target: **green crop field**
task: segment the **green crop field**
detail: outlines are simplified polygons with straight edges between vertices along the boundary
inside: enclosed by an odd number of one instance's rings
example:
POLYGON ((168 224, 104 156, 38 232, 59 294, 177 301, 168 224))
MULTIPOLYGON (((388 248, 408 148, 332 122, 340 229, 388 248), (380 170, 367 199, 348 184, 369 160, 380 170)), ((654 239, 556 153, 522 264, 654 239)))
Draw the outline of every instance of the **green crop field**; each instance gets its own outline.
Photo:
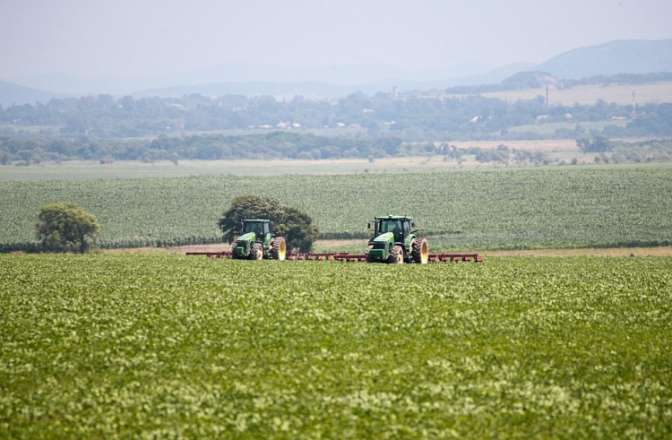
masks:
POLYGON ((526 169, 340 176, 201 177, 90 180, 82 181, 0 181, 0 244, 30 241, 34 238, 34 227, 39 207, 47 202, 64 201, 78 203, 95 214, 102 226, 102 241, 121 245, 168 244, 218 238, 216 221, 234 196, 246 194, 268 195, 308 212, 324 233, 366 233, 366 222, 376 215, 391 213, 413 215, 419 227, 430 235, 430 246, 435 249, 555 247, 653 245, 670 243, 672 239, 672 165, 554 167, 526 169))
POLYGON ((322 263, 216 261, 198 257, 118 255, 0 256, 0 438, 110 438, 114 437, 263 438, 670 438, 672 434, 672 258, 492 258, 481 264, 410 266, 322 263))

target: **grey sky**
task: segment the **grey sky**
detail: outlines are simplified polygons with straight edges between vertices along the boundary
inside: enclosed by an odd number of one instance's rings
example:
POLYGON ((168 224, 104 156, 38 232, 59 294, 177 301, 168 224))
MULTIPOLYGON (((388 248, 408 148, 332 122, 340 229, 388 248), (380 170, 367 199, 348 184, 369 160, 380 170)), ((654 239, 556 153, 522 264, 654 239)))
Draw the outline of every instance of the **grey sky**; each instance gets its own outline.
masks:
POLYGON ((40 74, 64 73, 88 76, 164 76, 196 71, 227 63, 303 67, 355 64, 360 65, 385 65, 410 71, 434 70, 459 72, 523 61, 538 62, 565 50, 615 39, 655 39, 671 37, 672 0, 506 0, 441 1, 437 0, 394 1, 373 0, 305 1, 290 0, 274 1, 249 0, 233 1, 198 0, 184 1, 163 0, 149 1, 109 0, 0 0, 0 79, 40 74))

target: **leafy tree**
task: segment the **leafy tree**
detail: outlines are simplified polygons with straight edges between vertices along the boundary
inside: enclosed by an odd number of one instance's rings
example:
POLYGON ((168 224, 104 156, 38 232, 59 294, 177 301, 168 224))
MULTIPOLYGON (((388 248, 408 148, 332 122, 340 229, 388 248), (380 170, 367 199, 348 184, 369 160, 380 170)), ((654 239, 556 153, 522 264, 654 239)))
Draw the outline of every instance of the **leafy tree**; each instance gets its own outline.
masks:
POLYGON ((318 238, 319 232, 317 227, 312 224, 312 218, 295 208, 285 207, 280 224, 277 225, 276 232, 284 236, 290 248, 290 249, 297 248, 302 252, 307 252, 311 250, 314 241, 318 238))
POLYGON ((222 231, 224 240, 230 243, 242 232, 242 220, 246 218, 268 218, 273 224, 274 232, 285 237, 289 249, 297 248, 304 252, 310 251, 313 243, 317 238, 319 233, 317 227, 312 224, 312 219, 306 214, 294 208, 283 206, 276 200, 271 198, 246 195, 234 198, 230 207, 226 210, 218 221, 218 227, 222 231))
POLYGON ((39 221, 36 225, 37 238, 40 242, 44 250, 60 252, 85 252, 95 245, 96 236, 100 229, 95 216, 76 205, 68 203, 55 203, 42 206, 38 217, 39 221))

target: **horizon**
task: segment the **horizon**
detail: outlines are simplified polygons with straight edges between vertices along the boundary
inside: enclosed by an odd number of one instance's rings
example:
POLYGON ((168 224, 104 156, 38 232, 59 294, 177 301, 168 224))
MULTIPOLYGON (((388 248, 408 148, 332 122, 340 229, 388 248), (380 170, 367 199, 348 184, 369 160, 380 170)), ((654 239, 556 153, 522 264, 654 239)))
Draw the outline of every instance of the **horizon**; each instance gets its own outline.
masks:
POLYGON ((400 80, 414 82, 445 80, 484 74, 496 69, 517 64, 534 65, 573 49, 599 45, 618 40, 659 40, 672 38, 665 19, 672 11, 672 5, 657 0, 600 2, 571 0, 560 5, 541 5, 530 0, 520 0, 502 5, 492 0, 481 0, 477 6, 434 0, 426 0, 413 7, 376 0, 361 5, 351 0, 337 3, 292 1, 282 6, 266 1, 249 2, 243 5, 203 0, 187 7, 177 2, 146 1, 139 4, 124 0, 112 6, 103 2, 72 0, 55 4, 41 0, 24 1, 4 0, 0 4, 5 12, 0 18, 0 79, 35 88, 60 92, 69 92, 45 85, 69 84, 86 88, 115 88, 139 91, 147 88, 227 82, 314 82, 341 85, 351 85, 400 80), (569 24, 582 32, 568 32, 569 24))

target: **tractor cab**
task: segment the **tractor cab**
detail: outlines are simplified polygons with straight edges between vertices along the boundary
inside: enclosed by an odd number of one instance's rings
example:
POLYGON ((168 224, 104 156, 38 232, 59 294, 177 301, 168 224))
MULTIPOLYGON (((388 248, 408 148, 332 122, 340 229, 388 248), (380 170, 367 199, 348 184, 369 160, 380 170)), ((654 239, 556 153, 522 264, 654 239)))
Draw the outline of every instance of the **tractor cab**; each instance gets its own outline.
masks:
POLYGON ((249 233, 254 232, 258 240, 263 240, 266 235, 271 233, 270 220, 266 219, 244 219, 243 222, 242 232, 241 235, 249 233))
POLYGON ((268 219, 242 219, 241 234, 232 245, 232 257, 239 259, 249 259, 260 260, 264 258, 280 260, 284 260, 286 256, 286 244, 283 237, 275 235, 271 231, 271 221, 268 219))
POLYGON ((398 216, 388 216, 386 217, 377 217, 374 221, 374 238, 382 234, 390 232, 394 235, 394 242, 399 243, 404 243, 406 238, 408 238, 411 233, 411 229, 415 226, 410 217, 398 216))

